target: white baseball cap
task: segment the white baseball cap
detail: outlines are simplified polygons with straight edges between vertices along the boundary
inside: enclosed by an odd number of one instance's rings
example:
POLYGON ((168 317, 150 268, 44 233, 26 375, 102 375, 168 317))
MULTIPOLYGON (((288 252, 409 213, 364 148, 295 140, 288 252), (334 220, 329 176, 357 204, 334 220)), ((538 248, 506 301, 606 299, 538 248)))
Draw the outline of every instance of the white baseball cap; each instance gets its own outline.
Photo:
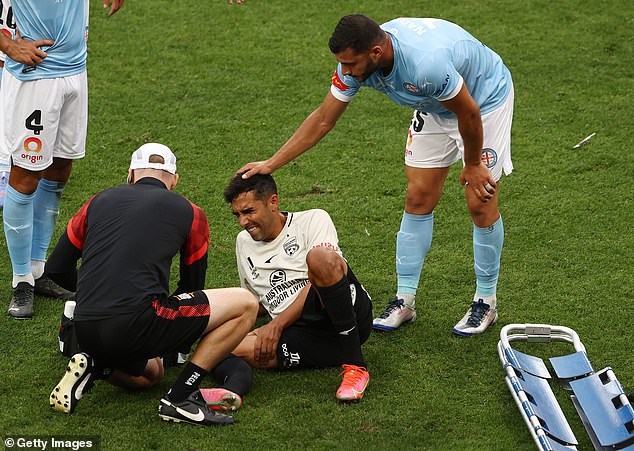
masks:
POLYGON ((130 170, 139 169, 154 169, 167 171, 172 174, 176 174, 176 157, 168 147, 162 144, 156 143, 146 143, 136 150, 132 155, 130 165, 130 170), (150 162, 150 157, 153 155, 157 155, 163 158, 164 163, 150 162))

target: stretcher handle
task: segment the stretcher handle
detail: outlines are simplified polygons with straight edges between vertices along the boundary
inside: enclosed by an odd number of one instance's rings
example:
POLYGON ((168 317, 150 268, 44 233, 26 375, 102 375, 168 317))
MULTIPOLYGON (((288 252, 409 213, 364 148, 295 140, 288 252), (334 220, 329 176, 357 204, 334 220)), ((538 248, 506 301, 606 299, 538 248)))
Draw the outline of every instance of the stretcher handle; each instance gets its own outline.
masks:
POLYGON ((581 342, 577 333, 572 329, 568 327, 543 324, 510 324, 503 327, 500 333, 500 340, 504 349, 510 348, 510 341, 544 342, 557 341, 561 341, 572 344, 577 352, 586 352, 585 348, 581 342))

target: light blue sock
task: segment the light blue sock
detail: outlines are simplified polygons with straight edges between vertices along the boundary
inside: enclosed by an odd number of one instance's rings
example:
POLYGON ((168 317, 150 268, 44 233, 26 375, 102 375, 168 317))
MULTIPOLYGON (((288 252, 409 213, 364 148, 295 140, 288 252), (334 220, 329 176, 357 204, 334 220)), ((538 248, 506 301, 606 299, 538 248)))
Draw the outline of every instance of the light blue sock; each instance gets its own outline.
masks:
POLYGON ((418 287, 421 272, 425 257, 431 245, 433 230, 433 212, 426 215, 417 215, 404 212, 396 243, 396 267, 398 279, 398 293, 415 295, 418 287))
POLYGON ((47 252, 59 213, 60 202, 65 183, 41 179, 36 190, 33 205, 33 237, 31 253, 31 259, 36 260, 45 261, 47 252))
POLYGON ((500 261, 504 238, 504 228, 501 216, 493 225, 484 228, 480 228, 474 225, 473 230, 474 266, 476 277, 476 294, 483 296, 495 296, 500 267, 500 261))
POLYGON ((31 249, 33 230, 33 204, 35 193, 27 195, 23 194, 8 186, 5 201, 3 220, 6 239, 14 274, 21 275, 31 274, 31 249))

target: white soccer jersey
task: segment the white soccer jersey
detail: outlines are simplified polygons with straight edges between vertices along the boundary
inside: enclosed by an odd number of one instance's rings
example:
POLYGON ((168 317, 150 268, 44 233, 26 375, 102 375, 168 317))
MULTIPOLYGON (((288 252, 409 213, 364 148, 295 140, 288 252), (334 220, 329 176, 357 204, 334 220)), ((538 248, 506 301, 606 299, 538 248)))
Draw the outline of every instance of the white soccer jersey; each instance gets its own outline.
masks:
POLYGON ((241 286, 252 291, 273 318, 283 312, 296 298, 302 289, 309 283, 306 256, 311 249, 318 247, 326 247, 342 255, 338 245, 338 236, 334 225, 328 213, 318 208, 301 212, 288 213, 286 223, 277 238, 270 242, 254 241, 245 229, 238 235, 236 241, 236 256, 241 286))

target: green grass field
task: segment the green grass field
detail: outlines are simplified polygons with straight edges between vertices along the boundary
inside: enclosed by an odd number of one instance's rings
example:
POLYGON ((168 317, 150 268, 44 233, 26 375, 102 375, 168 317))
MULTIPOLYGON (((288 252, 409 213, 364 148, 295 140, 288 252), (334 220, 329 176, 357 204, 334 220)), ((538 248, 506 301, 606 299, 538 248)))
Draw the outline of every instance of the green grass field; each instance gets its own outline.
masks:
MULTIPOLYGON (((514 77, 516 99, 513 132, 514 173, 501 184, 501 208, 507 230, 498 295, 500 322, 487 334, 470 340, 451 336, 451 327, 463 315, 473 294, 471 223, 459 182, 459 167, 452 168, 437 212, 434 242, 426 260, 418 296, 418 322, 393 333, 373 333, 364 348, 372 378, 362 403, 338 406, 333 396, 339 382, 337 369, 288 373, 256 372, 254 386, 232 427, 205 428, 161 422, 157 414, 158 400, 179 372, 172 368, 159 388, 145 393, 129 393, 102 383, 83 399, 72 417, 51 412, 47 397, 65 370, 66 360, 57 351, 57 332, 62 302, 36 298, 36 316, 29 322, 0 317, 0 430, 6 434, 84 434, 100 436, 103 449, 240 449, 347 449, 530 450, 536 448, 503 380, 504 374, 495 349, 502 324, 534 322, 567 325, 578 332, 596 369, 611 365, 624 386, 634 391, 633 325, 634 321, 634 157, 632 152, 634 3, 626 0, 604 0, 595 2, 471 0, 461 2, 382 0, 301 2, 252 0, 231 7, 223 0, 192 2, 129 0, 118 14, 107 19, 99 1, 93 0, 89 44, 90 113, 87 157, 77 163, 65 192, 55 238, 78 208, 96 191, 124 182, 131 152, 147 140, 168 144, 178 156, 181 181, 177 190, 205 209, 212 229, 207 285, 211 288, 238 285, 233 242, 239 229, 221 195, 228 179, 244 163, 269 157, 326 95, 336 62, 327 47, 327 39, 341 15, 360 11, 382 22, 398 16, 439 17, 459 23, 502 56, 514 77), (593 131, 597 135, 578 151, 571 147, 593 131)), ((396 280, 393 254, 405 196, 403 150, 411 112, 376 92, 365 90, 356 98, 334 131, 317 147, 276 173, 283 207, 291 211, 317 207, 328 210, 337 226, 341 245, 351 265, 374 299, 376 313, 393 297, 396 280)), ((5 241, 0 244, 0 300, 9 305, 11 268, 5 241)), ((562 392, 560 400, 584 451, 592 448, 570 402, 562 392)), ((544 346, 530 349, 552 356, 569 348, 544 346)))

